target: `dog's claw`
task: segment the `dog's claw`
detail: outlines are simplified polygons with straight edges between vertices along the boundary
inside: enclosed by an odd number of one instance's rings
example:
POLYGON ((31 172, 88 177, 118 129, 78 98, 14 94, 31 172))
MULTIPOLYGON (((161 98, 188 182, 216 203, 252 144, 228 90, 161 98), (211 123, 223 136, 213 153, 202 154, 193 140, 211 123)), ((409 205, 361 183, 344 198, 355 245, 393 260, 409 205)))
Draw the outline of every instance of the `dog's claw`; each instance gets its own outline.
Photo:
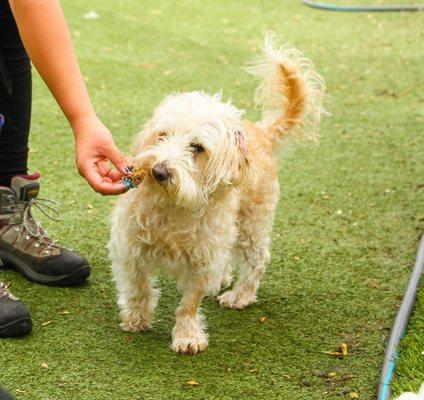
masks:
POLYGON ((247 293, 238 291, 234 290, 229 290, 217 297, 219 304, 223 307, 235 309, 242 309, 254 303, 256 300, 255 295, 251 296, 247 293))
POLYGON ((205 350, 208 345, 206 338, 178 338, 174 339, 172 344, 172 348, 175 352, 188 355, 194 355, 205 350))
POLYGON ((132 320, 123 320, 120 325, 121 329, 127 332, 131 332, 133 333, 137 332, 148 331, 151 327, 150 323, 144 319, 138 318, 140 319, 132 320))

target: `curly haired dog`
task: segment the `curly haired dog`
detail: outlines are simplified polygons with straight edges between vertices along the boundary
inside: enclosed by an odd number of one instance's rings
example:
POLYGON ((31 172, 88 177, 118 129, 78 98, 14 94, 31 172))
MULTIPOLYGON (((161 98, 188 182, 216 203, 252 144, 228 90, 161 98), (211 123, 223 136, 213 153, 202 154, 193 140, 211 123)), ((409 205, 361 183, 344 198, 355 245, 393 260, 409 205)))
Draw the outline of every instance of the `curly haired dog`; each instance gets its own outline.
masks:
POLYGON ((120 197, 113 211, 111 237, 109 245, 113 274, 119 293, 118 303, 121 311, 121 329, 132 332, 144 331, 150 328, 159 293, 155 285, 155 275, 158 269, 175 276, 182 299, 176 313, 176 323, 172 333, 172 347, 175 352, 194 354, 204 350, 208 344, 204 323, 199 307, 204 296, 216 293, 231 285, 233 265, 237 263, 239 271, 237 280, 233 287, 217 297, 223 307, 241 309, 255 302, 260 280, 270 259, 270 235, 279 194, 279 187, 274 151, 280 141, 290 137, 316 139, 321 115, 324 83, 310 62, 298 50, 288 47, 276 48, 272 35, 267 35, 264 47, 264 57, 248 67, 248 71, 261 78, 262 82, 257 91, 257 102, 264 108, 264 119, 258 124, 242 120, 242 112, 229 102, 222 101, 221 94, 209 95, 201 91, 169 95, 159 106, 136 140, 132 161, 135 169, 142 169, 146 174, 140 186, 120 197), (234 253, 239 253, 237 262, 234 253))

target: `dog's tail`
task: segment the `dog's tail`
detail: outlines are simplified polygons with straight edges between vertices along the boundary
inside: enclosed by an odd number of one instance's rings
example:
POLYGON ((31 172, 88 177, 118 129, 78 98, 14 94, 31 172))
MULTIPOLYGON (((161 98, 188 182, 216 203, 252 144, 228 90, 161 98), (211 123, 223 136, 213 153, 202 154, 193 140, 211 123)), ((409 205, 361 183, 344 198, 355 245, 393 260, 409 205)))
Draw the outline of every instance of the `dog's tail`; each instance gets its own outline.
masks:
POLYGON ((287 46, 276 47, 274 33, 268 33, 265 38, 265 43, 263 49, 263 56, 246 67, 247 71, 262 80, 256 92, 256 102, 263 110, 262 120, 260 124, 268 133, 274 141, 291 137, 298 139, 318 140, 318 129, 322 115, 326 113, 323 107, 325 84, 321 76, 315 72, 313 64, 297 49, 287 46))

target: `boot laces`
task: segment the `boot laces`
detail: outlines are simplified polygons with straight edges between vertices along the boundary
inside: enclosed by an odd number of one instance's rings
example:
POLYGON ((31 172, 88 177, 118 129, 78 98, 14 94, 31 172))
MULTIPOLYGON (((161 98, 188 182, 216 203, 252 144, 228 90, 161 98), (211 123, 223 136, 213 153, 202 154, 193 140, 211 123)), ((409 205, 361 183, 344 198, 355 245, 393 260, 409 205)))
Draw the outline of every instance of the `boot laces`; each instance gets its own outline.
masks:
POLYGON ((9 292, 8 289, 7 285, 4 282, 0 281, 0 298, 4 296, 8 295, 9 292))
POLYGON ((5 297, 7 297, 13 300, 20 300, 10 292, 7 285, 4 282, 0 281, 0 298, 5 297))
MULTIPOLYGON (((48 233, 35 218, 32 211, 32 207, 36 207, 41 212, 48 218, 54 221, 60 221, 62 216, 59 210, 60 204, 50 199, 41 197, 39 198, 33 198, 26 202, 25 203, 21 222, 18 227, 19 231, 19 238, 24 231, 29 235, 37 239, 36 246, 46 245, 46 250, 50 251, 53 246, 60 247, 64 247, 48 236, 48 233)), ((19 212, 23 209, 19 208, 16 212, 19 212)))

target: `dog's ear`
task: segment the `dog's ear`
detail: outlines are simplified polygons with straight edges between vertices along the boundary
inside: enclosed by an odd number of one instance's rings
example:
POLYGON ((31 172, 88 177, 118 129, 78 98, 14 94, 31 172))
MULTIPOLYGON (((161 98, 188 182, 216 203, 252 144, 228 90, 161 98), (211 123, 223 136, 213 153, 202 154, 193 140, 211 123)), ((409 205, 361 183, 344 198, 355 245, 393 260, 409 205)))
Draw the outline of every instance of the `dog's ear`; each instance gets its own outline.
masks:
POLYGON ((150 121, 144 125, 143 129, 138 135, 136 138, 134 143, 131 148, 131 153, 133 157, 136 157, 142 150, 148 146, 153 146, 155 143, 157 136, 158 135, 153 134, 152 129, 152 122, 150 121))
POLYGON ((256 175, 255 170, 253 159, 250 154, 248 144, 247 137, 245 131, 241 128, 239 128, 234 131, 235 142, 237 147, 238 161, 237 172, 234 178, 234 183, 241 184, 255 179, 256 175))
POLYGON ((241 129, 237 129, 235 133, 235 138, 238 149, 239 152, 242 157, 247 158, 248 158, 249 152, 245 131, 241 129))

